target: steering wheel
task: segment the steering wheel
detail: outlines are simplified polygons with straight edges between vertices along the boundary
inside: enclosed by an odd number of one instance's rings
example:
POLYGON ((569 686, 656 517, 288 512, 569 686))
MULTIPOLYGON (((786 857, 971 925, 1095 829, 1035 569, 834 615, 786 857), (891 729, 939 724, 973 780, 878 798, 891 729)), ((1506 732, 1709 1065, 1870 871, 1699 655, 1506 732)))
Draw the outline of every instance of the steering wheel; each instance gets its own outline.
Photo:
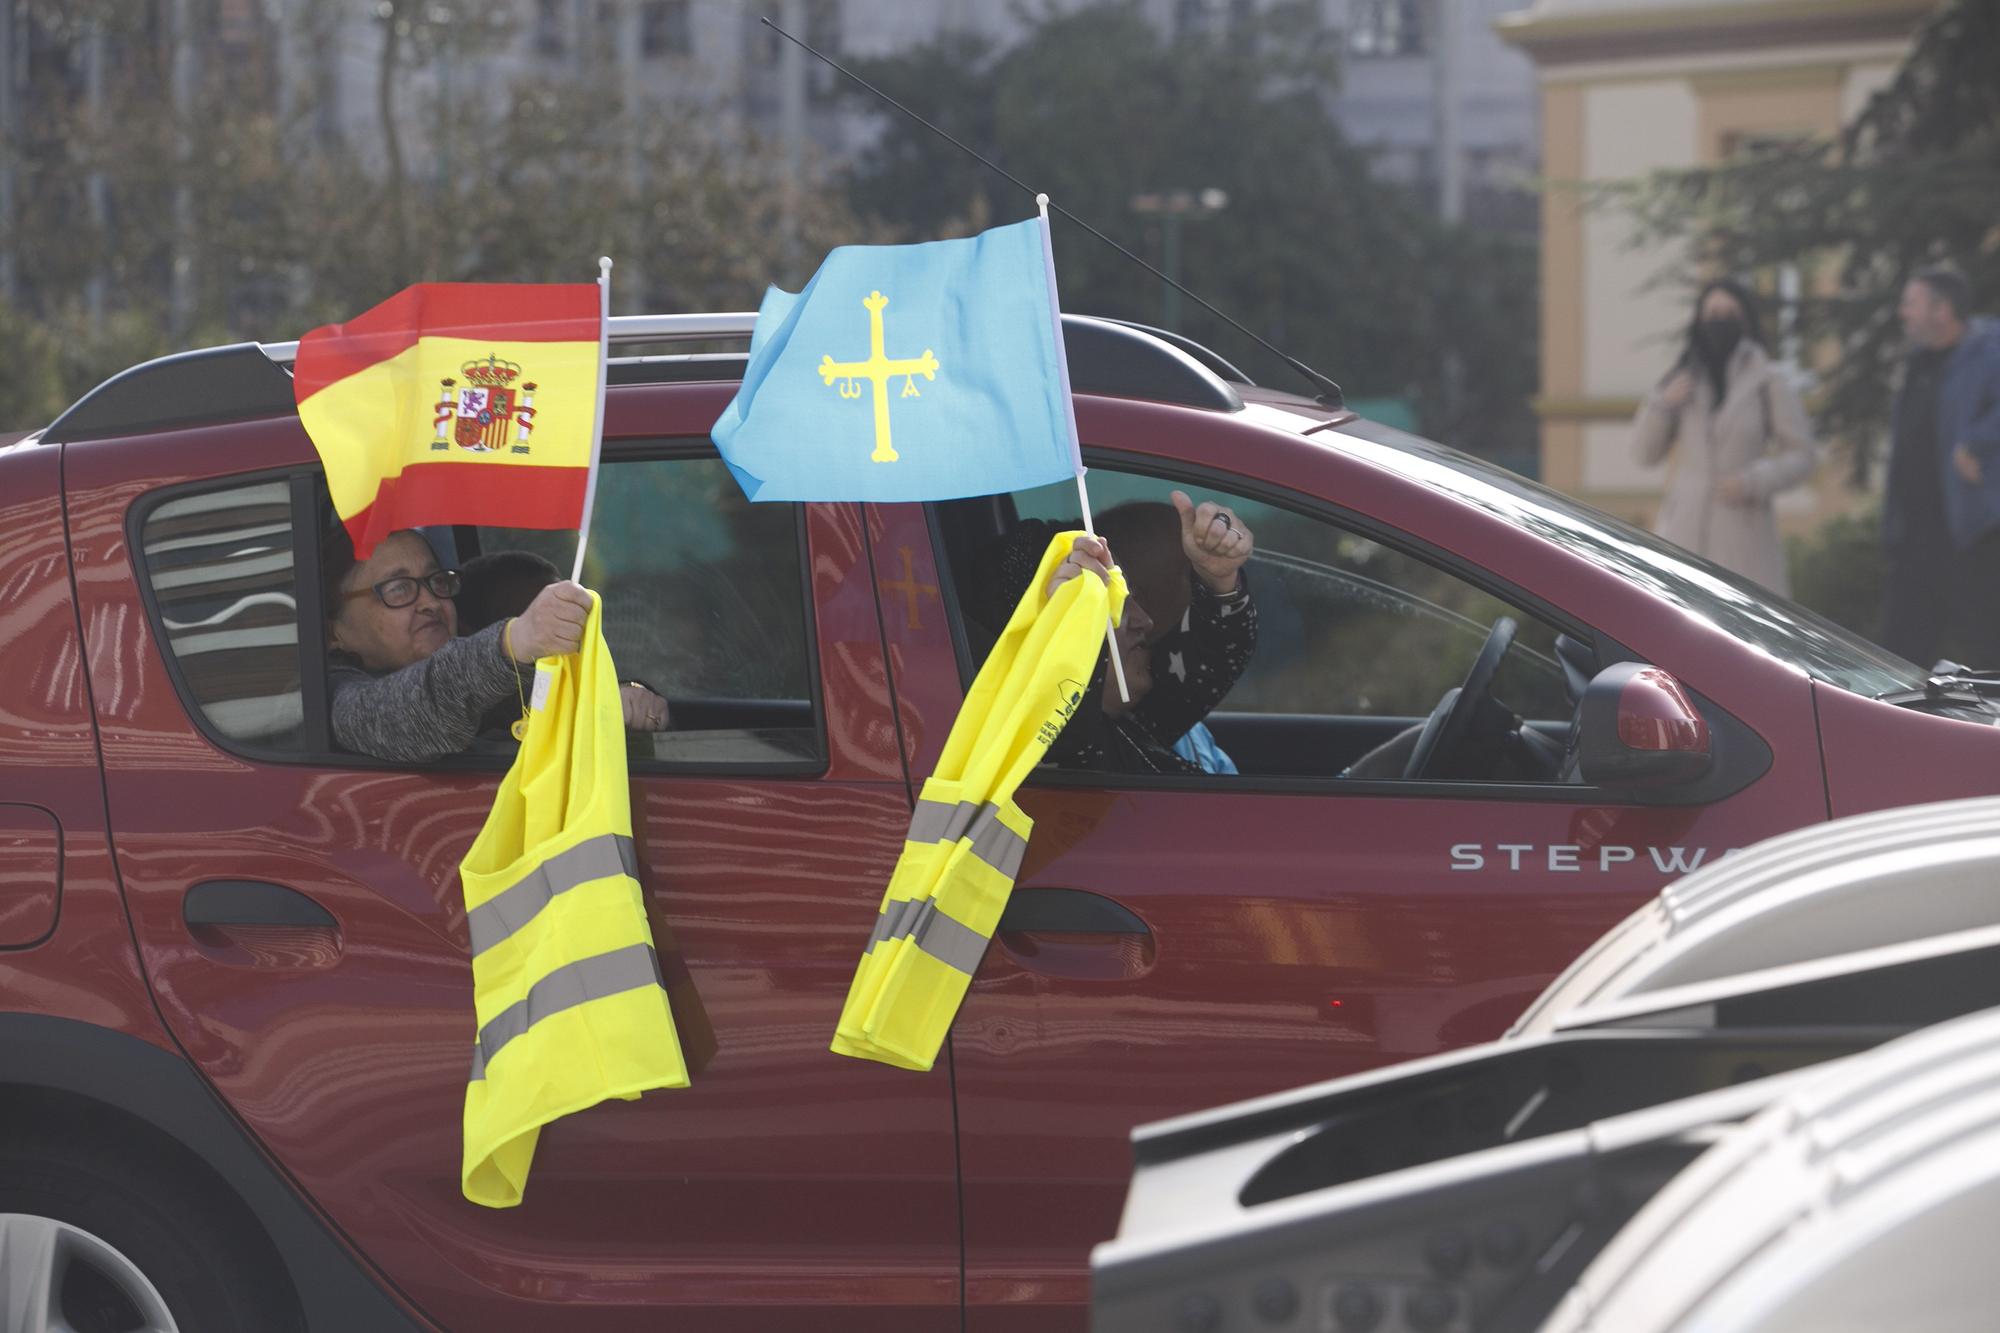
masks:
POLYGON ((1502 616, 1494 622, 1462 685, 1446 692, 1429 716, 1402 774, 1406 780, 1431 778, 1466 741, 1475 718, 1491 694, 1499 666, 1516 635, 1519 626, 1512 617, 1502 616))

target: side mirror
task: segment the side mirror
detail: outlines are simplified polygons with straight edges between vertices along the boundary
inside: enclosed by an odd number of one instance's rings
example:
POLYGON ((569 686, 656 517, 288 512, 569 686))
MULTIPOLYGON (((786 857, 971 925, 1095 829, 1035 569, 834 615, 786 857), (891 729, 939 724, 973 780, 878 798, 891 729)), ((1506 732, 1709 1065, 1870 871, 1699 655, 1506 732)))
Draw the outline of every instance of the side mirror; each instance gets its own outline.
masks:
POLYGON ((1587 784, 1618 788, 1661 788, 1693 782, 1707 773, 1712 762, 1711 731, 1676 678, 1662 669, 1642 663, 1626 662, 1606 668, 1589 681, 1579 712, 1579 760, 1581 777, 1587 784))

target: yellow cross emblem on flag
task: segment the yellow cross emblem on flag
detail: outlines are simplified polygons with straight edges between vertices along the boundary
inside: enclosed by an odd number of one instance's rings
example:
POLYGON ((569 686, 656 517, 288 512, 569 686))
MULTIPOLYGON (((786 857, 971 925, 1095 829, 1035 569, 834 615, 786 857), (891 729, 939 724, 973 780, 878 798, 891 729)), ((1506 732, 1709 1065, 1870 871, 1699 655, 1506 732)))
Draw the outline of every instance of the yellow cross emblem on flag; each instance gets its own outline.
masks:
POLYGON ((906 378, 901 397, 921 397, 913 381, 916 373, 934 381, 939 364, 928 346, 918 358, 892 359, 886 355, 883 314, 888 301, 877 289, 862 301, 870 315, 870 355, 865 362, 836 362, 826 354, 817 370, 824 383, 830 387, 838 377, 843 381, 838 391, 843 398, 859 398, 861 389, 856 377, 873 381, 874 443, 872 462, 895 462, 899 456, 891 444, 888 396, 888 381, 899 374, 906 378))

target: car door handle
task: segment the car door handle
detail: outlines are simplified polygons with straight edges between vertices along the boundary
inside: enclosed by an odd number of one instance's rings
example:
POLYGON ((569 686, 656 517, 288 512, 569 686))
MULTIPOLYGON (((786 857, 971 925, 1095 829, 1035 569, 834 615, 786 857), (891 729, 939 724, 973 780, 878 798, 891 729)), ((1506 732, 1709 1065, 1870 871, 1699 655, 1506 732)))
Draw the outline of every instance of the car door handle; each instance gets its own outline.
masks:
POLYGON ((1011 895, 995 933, 1125 934, 1150 936, 1150 929, 1141 918, 1114 900, 1086 891, 1063 888, 1016 889, 1011 895))
POLYGON ((332 915, 310 897, 294 889, 263 881, 215 880, 191 886, 183 900, 183 919, 188 927, 272 926, 334 928, 338 925, 332 915))

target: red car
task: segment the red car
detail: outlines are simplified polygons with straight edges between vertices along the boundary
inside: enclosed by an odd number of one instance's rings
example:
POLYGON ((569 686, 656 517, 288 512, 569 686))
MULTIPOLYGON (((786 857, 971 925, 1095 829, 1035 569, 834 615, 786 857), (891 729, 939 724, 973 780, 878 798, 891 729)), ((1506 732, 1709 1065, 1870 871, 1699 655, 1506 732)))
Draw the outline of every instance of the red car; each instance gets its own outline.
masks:
MULTIPOLYGON (((0 1305, 19 1328, 269 1330, 1035 1330, 1085 1327, 1089 1246, 1116 1233, 1134 1124, 1494 1037, 1572 956, 1676 874, 1781 830, 1867 809, 1993 791, 2000 715, 1972 686, 1926 673, 1709 565, 1503 470, 1312 400, 1253 386, 1205 349, 1104 321, 1069 321, 1078 415, 1099 509, 1177 488, 1230 503, 1258 539, 1249 574, 1262 628, 1254 659, 1207 725, 1239 772, 1137 777, 1044 770, 1020 798, 1037 823, 1015 896, 935 1070, 923 1075, 830 1055, 828 1042, 911 814, 974 668, 967 614, 979 553, 1024 519, 1073 515, 1073 487, 930 505, 747 504, 706 439, 743 363, 675 340, 747 334, 749 316, 619 320, 591 568, 620 668, 670 695, 674 729, 632 741, 634 828, 693 1086, 577 1114, 544 1133, 523 1207, 489 1212, 459 1195, 461 1115, 474 1023, 458 868, 509 761, 500 753, 403 766, 338 752, 329 737, 318 539, 329 513, 317 460, 293 410, 285 347, 235 346, 149 362, 110 381, 0 460, 0 1305), (1399 771, 1343 777, 1359 755, 1420 725, 1428 734, 1399 771)), ((461 529, 432 534, 446 562, 516 546, 566 559, 573 535, 461 529)))

